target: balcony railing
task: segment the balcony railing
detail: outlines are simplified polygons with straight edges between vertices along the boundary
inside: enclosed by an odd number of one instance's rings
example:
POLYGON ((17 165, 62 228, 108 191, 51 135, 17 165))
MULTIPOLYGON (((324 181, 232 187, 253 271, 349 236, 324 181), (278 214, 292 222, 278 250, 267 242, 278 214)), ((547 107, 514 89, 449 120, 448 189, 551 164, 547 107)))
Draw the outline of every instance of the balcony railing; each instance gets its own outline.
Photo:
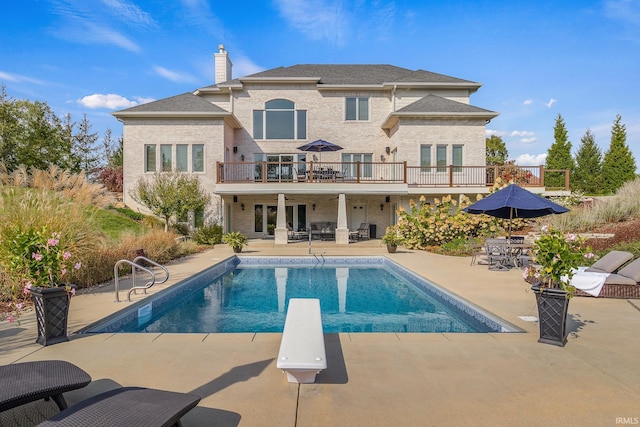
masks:
POLYGON ((338 184, 346 183, 367 184, 403 184, 416 187, 472 187, 493 186, 497 178, 507 181, 512 181, 524 187, 544 187, 545 176, 563 176, 564 189, 569 189, 569 170, 545 170, 543 166, 518 166, 512 165, 490 166, 411 166, 404 162, 258 162, 225 163, 217 162, 216 180, 217 184, 232 183, 309 183, 338 184))

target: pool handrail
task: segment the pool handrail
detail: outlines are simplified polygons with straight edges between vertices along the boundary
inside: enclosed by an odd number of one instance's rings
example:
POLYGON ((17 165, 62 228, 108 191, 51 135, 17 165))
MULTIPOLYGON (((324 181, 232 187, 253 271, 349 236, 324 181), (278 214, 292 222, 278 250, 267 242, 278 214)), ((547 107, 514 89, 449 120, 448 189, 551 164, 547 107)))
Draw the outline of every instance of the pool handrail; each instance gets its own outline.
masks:
MULTIPOLYGON (((127 301, 131 303, 130 294, 137 289, 142 289, 146 290, 154 285, 156 280, 155 275, 153 271, 142 266, 134 262, 127 259, 122 259, 115 263, 114 270, 114 282, 115 294, 116 298, 115 302, 120 302, 119 295, 119 279, 118 268, 121 264, 125 263, 131 265, 132 269, 133 279, 133 286, 129 291, 127 295, 127 301), (146 283, 144 286, 135 286, 135 274, 137 268, 148 273, 151 277, 151 281, 146 283)), ((168 279, 168 272, 165 267, 159 266, 164 269, 167 275, 165 279, 162 283, 168 279)), ((158 265, 158 264, 150 260, 153 264, 158 265)), ((143 257, 137 257, 140 258, 145 258, 143 257)))

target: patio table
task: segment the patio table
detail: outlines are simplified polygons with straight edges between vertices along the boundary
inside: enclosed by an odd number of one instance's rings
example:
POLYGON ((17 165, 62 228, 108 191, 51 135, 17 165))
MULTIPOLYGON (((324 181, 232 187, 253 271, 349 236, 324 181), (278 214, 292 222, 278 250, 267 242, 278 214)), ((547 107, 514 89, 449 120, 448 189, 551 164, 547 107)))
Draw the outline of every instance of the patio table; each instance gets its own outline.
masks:
POLYGON ((27 362, 0 366, 0 412, 37 400, 52 398, 61 410, 65 409, 67 405, 62 393, 84 387, 91 382, 91 377, 83 370, 69 362, 56 360, 27 362))

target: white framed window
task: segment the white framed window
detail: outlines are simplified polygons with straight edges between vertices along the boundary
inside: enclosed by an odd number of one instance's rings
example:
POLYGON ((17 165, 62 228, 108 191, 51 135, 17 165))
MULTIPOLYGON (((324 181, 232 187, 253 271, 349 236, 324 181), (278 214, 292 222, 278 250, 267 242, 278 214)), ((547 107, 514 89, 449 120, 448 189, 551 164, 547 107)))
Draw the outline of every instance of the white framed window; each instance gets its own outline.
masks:
POLYGON ((265 110, 253 110, 253 135, 254 139, 278 140, 301 140, 306 139, 307 117, 306 110, 296 110, 294 102, 284 99, 275 99, 265 103, 265 110))
POLYGON ((156 144, 145 144, 144 149, 145 154, 144 169, 145 172, 156 172, 156 144))
POLYGON ((437 145, 436 148, 436 158, 437 172, 446 172, 447 160, 447 145, 437 145))
POLYGON ((176 168, 175 168, 177 172, 188 172, 188 144, 177 144, 176 147, 176 168))
POLYGON ((204 144, 192 144, 192 172, 204 172, 204 144))
POLYGON ((345 167, 347 171, 346 176, 353 177, 359 176, 365 178, 372 178, 372 168, 373 154, 369 153, 343 153, 341 157, 343 163, 347 163, 345 167))
POLYGON ((463 145, 452 145, 452 160, 453 172, 462 172, 463 158, 463 145))
POLYGON ((346 97, 345 116, 345 121, 369 121, 369 97, 346 97))
POLYGON ((161 166, 163 172, 172 172, 172 145, 165 144, 161 144, 160 148, 161 150, 161 166))
POLYGON ((420 160, 421 172, 431 172, 431 155, 432 145, 428 144, 421 144, 420 147, 420 160))

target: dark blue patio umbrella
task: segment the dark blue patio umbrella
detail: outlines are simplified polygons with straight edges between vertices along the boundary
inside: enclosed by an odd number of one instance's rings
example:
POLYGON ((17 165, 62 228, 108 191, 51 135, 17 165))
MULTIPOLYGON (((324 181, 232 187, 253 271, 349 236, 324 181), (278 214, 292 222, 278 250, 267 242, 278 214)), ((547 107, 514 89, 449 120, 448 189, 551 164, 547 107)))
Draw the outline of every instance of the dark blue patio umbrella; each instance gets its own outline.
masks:
MULTIPOLYGON (((500 190, 463 209, 463 211, 472 214, 485 214, 499 218, 505 219, 522 218, 534 218, 554 214, 561 214, 569 211, 568 209, 518 186, 513 183, 507 187, 500 190)), ((511 221, 509 224, 509 236, 511 233, 511 221)))
POLYGON ((327 141, 319 139, 299 147, 298 148, 299 150, 309 152, 320 152, 320 163, 322 160, 322 152, 338 151, 344 149, 337 145, 327 141))

